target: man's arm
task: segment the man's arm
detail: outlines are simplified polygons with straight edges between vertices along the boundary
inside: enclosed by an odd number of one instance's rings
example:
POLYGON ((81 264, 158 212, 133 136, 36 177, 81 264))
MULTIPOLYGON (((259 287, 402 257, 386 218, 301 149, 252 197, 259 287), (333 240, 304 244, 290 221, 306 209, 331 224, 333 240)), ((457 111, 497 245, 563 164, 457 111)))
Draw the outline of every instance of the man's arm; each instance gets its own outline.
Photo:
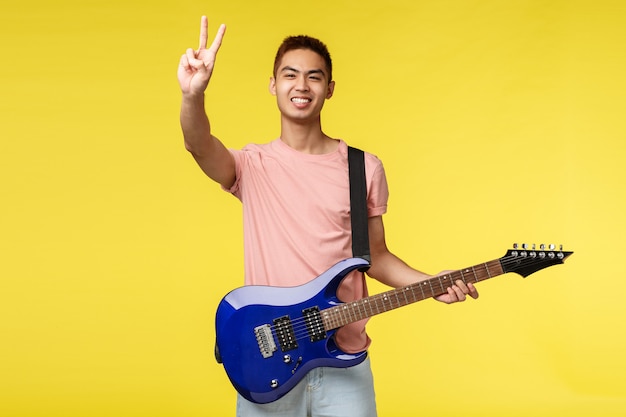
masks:
MULTIPOLYGON (((370 217, 368 221, 371 258, 371 267, 367 273, 371 277, 376 279, 386 285, 397 288, 433 277, 411 267, 388 250, 385 238, 385 234, 382 216, 370 217)), ((459 279, 452 287, 447 288, 447 293, 434 298, 447 304, 465 300, 467 294, 474 298, 478 298, 478 293, 475 287, 470 283, 466 284, 459 279)))
POLYGON ((235 182, 235 165, 233 157, 223 144, 216 137, 212 135, 210 123, 206 113, 204 104, 205 92, 213 72, 217 53, 220 47, 225 31, 225 25, 221 25, 211 46, 207 48, 208 19, 204 15, 201 20, 200 43, 198 50, 187 49, 186 53, 181 57, 177 75, 182 93, 182 99, 180 121, 186 148, 193 156, 203 171, 211 178, 228 189, 235 182))

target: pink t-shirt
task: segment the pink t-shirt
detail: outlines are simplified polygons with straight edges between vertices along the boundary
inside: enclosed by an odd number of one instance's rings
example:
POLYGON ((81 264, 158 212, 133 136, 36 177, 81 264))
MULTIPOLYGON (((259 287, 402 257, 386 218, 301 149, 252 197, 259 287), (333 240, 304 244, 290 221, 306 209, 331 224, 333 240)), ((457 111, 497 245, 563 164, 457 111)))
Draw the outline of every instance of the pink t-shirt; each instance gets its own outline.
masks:
MULTIPOLYGON (((346 142, 340 141, 336 151, 328 154, 314 155, 299 152, 277 139, 266 144, 249 144, 241 150, 231 150, 236 162, 236 181, 229 191, 243 202, 245 285, 295 286, 303 284, 315 278, 339 261, 352 256, 348 163, 346 142)), ((368 216, 372 217, 384 214, 387 208, 388 192, 386 178, 381 161, 372 154, 365 153, 368 216)), ((369 346, 370 340, 365 332, 365 320, 342 327, 336 334, 337 343, 344 351, 352 353, 365 350, 369 346)), ((345 303, 368 296, 364 274, 356 271, 344 279, 338 291, 338 297, 345 303)))

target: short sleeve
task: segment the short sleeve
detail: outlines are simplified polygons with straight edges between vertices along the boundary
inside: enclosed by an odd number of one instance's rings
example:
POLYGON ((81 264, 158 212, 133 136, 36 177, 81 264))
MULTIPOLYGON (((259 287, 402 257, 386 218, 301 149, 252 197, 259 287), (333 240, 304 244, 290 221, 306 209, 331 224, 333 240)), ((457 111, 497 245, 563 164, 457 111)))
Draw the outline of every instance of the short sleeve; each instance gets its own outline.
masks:
POLYGON ((369 217, 374 217, 387 213, 387 208, 389 193, 388 186, 384 169, 382 162, 376 157, 370 154, 366 160, 366 174, 368 178, 368 196, 367 200, 368 214, 369 217), (369 169, 370 174, 367 173, 369 169))
POLYGON ((242 167, 244 164, 245 152, 241 150, 229 149, 229 151, 232 155, 235 161, 236 177, 234 184, 229 188, 222 186, 222 189, 227 192, 232 194, 236 197, 240 199, 240 191, 241 179, 242 167))

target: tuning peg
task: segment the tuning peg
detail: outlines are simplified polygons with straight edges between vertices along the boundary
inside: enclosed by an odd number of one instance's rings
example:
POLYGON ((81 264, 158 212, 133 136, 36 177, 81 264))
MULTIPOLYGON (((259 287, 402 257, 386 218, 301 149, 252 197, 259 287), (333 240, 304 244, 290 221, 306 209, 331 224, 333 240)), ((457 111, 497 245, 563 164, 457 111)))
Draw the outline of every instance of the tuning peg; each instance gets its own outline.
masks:
POLYGON ((518 249, 518 244, 516 243, 513 244, 513 249, 518 249))
POLYGON ((536 244, 532 244, 532 250, 534 251, 536 248, 536 244))
POLYGON ((528 245, 525 243, 522 244, 522 249, 526 250, 528 245))
POLYGON ((540 250, 545 250, 545 244, 541 244, 540 246, 540 250))
POLYGON ((550 244, 549 247, 550 250, 553 250, 557 247, 553 244, 550 244))
POLYGON ((559 246, 559 251, 563 251, 563 246, 561 243, 559 246))

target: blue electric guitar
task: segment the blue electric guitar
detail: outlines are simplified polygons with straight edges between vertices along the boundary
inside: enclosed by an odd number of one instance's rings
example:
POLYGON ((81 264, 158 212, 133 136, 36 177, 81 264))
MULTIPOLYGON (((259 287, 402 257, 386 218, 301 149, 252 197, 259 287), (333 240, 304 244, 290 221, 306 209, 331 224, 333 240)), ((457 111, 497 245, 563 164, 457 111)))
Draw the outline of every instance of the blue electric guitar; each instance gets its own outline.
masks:
POLYGON ((219 304, 216 315, 216 354, 235 388, 244 398, 256 403, 267 403, 277 400, 289 392, 311 369, 324 366, 337 367, 349 367, 360 363, 366 358, 367 352, 352 354, 344 352, 335 344, 333 336, 337 329, 347 324, 422 300, 443 294, 457 280, 473 283, 511 272, 525 277, 544 268, 561 263, 574 252, 556 251, 553 246, 546 250, 543 245, 537 250, 524 246, 509 250, 504 257, 368 297, 349 303, 343 303, 337 298, 336 291, 341 281, 349 272, 368 265, 367 261, 357 258, 343 260, 309 283, 296 287, 245 286, 228 293, 219 304))

